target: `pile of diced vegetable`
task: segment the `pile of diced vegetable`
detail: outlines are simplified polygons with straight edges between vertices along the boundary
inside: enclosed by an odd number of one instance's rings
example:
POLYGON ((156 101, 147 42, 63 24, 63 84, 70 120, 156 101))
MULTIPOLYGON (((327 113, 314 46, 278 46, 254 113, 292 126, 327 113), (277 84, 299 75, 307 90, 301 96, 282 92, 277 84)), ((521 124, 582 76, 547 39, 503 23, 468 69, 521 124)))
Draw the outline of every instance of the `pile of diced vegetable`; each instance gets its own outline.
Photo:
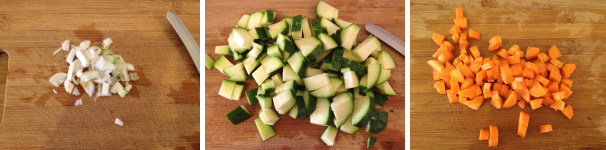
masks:
MULTIPOLYGON (((458 44, 461 55, 455 58, 452 53, 456 48, 453 44, 447 41, 444 35, 433 33, 432 40, 441 47, 432 56, 438 60, 429 60, 428 64, 433 68, 433 77, 436 82, 434 86, 438 93, 447 95, 450 103, 461 103, 477 111, 486 99, 490 99, 491 104, 497 109, 510 108, 517 104, 524 110, 526 103, 530 103, 532 111, 546 105, 557 111, 561 111, 570 120, 573 115, 572 105, 566 105, 564 101, 573 93, 571 87, 573 82, 569 79, 576 68, 576 64, 565 64, 558 60, 562 55, 554 44, 547 53, 543 52, 537 47, 528 47, 526 52, 522 51, 518 45, 513 45, 509 50, 501 49, 502 41, 500 36, 493 37, 489 42, 488 51, 499 51, 491 58, 483 58, 477 46, 469 47, 468 39, 480 40, 480 32, 469 29, 469 34, 462 31, 468 28, 467 21, 463 14, 463 8, 459 6, 456 10, 455 24, 450 30, 454 44, 458 44), (467 52, 468 47, 471 54, 467 52)), ((489 147, 496 147, 498 143, 498 132, 496 126, 491 125, 489 129, 482 129, 480 133, 480 140, 489 140, 489 147)), ((529 114, 521 112, 518 129, 518 136, 524 138, 528 127, 529 114)), ((539 126, 541 134, 552 131, 551 124, 539 126)))
MULTIPOLYGON (((319 1, 316 7, 317 20, 300 15, 284 18, 279 21, 273 22, 278 10, 256 11, 249 15, 244 15, 233 29, 227 40, 229 44, 216 47, 215 54, 222 54, 215 62, 207 54, 205 60, 206 66, 211 70, 215 68, 230 78, 223 81, 218 94, 230 100, 239 100, 244 88, 243 84, 238 84, 252 77, 260 87, 244 92, 250 105, 260 104, 259 118, 254 121, 264 141, 276 134, 272 127, 280 118, 279 114, 287 114, 293 118, 298 119, 309 117, 312 124, 323 126, 328 126, 320 138, 329 146, 333 146, 338 129, 352 135, 364 126, 369 133, 377 134, 386 128, 388 119, 388 113, 374 108, 384 106, 390 96, 397 95, 388 82, 391 70, 397 66, 390 53, 381 49, 381 42, 375 37, 371 35, 362 42, 357 44, 356 38, 360 29, 359 25, 338 19, 338 10, 325 2, 319 1), (237 64, 229 61, 226 56, 232 55, 237 64), (377 87, 378 91, 372 91, 373 87, 377 87)), ((226 116, 234 125, 244 121, 252 116, 244 106, 238 106, 226 116)), ((368 149, 377 139, 371 136, 368 140, 368 149)))

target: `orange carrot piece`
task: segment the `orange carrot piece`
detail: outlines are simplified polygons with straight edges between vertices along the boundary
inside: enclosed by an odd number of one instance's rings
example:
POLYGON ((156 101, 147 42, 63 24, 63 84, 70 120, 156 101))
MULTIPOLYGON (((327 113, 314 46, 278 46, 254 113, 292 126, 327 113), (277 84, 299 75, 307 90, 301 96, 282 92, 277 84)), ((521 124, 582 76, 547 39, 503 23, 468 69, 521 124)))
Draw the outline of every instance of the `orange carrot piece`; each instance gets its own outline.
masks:
POLYGON ((549 85, 551 81, 542 76, 536 76, 536 78, 541 84, 545 86, 549 85))
POLYGON ((471 29, 470 28, 469 34, 469 38, 471 39, 480 40, 480 33, 471 29))
POLYGON ((519 95, 522 98, 520 99, 524 99, 527 103, 528 102, 531 100, 530 97, 530 93, 528 89, 523 89, 519 90, 515 90, 519 95))
POLYGON ((525 109, 526 103, 525 101, 518 101, 517 105, 518 103, 518 105, 521 109, 525 109))
POLYGON ((434 88, 436 88, 438 93, 441 94, 447 94, 446 91, 446 89, 444 81, 438 81, 434 84, 434 88))
POLYGON ((538 84, 534 86, 533 86, 529 91, 532 96, 537 97, 542 97, 547 94, 547 92, 544 88, 544 87, 538 84))
POLYGON ((506 59, 511 55, 508 53, 507 52, 505 49, 501 49, 496 55, 502 57, 500 58, 506 59))
POLYGON ((440 47, 433 55, 432 53, 432 57, 434 58, 438 58, 442 52, 440 47))
POLYGON ((482 90, 484 98, 485 99, 491 98, 492 96, 491 85, 493 84, 489 83, 485 83, 483 86, 482 90))
POLYGON ((460 65, 462 66, 457 67, 465 76, 467 78, 473 78, 471 79, 475 78, 475 74, 466 66, 464 65, 460 65))
POLYGON ((457 68, 453 70, 450 73, 451 80, 452 80, 456 81, 460 83, 464 83, 465 81, 464 75, 463 74, 460 70, 460 69, 457 68))
POLYGON ((480 85, 477 84, 473 86, 476 86, 475 91, 476 96, 482 97, 482 89, 480 85))
POLYGON ((514 51, 514 53, 510 55, 517 55, 521 57, 522 57, 526 56, 524 55, 524 51, 517 49, 519 50, 514 51))
POLYGON ((439 78, 444 80, 445 79, 449 79, 451 77, 451 73, 450 72, 455 69, 456 69, 453 65, 448 62, 446 62, 445 65, 445 67, 438 75, 439 78))
POLYGON ((523 75, 523 70, 520 64, 519 63, 517 64, 512 64, 510 68, 513 77, 522 77, 523 75))
POLYGON ((517 135, 523 138, 525 137, 527 128, 528 128, 529 118, 529 114, 522 112, 520 112, 519 123, 518 127, 518 131, 517 135))
POLYGON ((452 92, 452 89, 448 90, 447 91, 447 95, 449 99, 449 101, 452 105, 452 103, 457 103, 459 100, 455 93, 452 92))
POLYGON ((460 39, 459 44, 460 49, 465 49, 469 48, 469 42, 464 40, 460 39))
POLYGON ((552 99, 556 101, 561 101, 566 98, 566 91, 558 91, 560 92, 556 92, 552 93, 552 99))
POLYGON ((540 99, 535 99, 530 101, 530 103, 532 110, 538 109, 538 108, 542 107, 542 104, 543 98, 538 98, 540 99))
POLYGON ((527 87, 525 83, 526 82, 519 81, 515 81, 517 82, 512 82, 511 85, 513 90, 518 90, 527 89, 527 87))
POLYGON ((457 19, 462 18, 464 17, 463 10, 463 8, 461 7, 457 7, 456 10, 456 17, 457 19))
POLYGON ((513 77, 511 69, 505 64, 502 64, 499 69, 500 69, 501 76, 503 80, 503 81, 505 84, 509 84, 513 82, 513 77))
POLYGON ((440 79, 438 75, 440 72, 434 69, 433 70, 433 78, 435 81, 439 81, 440 79))
POLYGON ((551 82, 555 82, 560 83, 560 82, 562 78, 562 76, 561 76, 559 71, 553 71, 555 72, 551 72, 549 75, 549 79, 551 82))
POLYGON ((553 57, 550 61, 550 63, 552 63, 554 65, 559 69, 564 65, 562 62, 554 58, 553 57))
POLYGON ((486 80, 486 76, 487 76, 486 72, 482 70, 483 71, 479 71, 476 75, 476 84, 481 85, 484 83, 482 82, 486 80))
POLYGON ((573 87, 572 86, 573 81, 569 79, 565 79, 567 78, 563 79, 562 78, 561 84, 567 86, 569 88, 573 87))
POLYGON ((571 105, 567 105, 562 112, 568 119, 571 119, 573 116, 573 109, 571 105))
POLYGON ((440 72, 444 69, 444 65, 443 63, 438 61, 439 60, 430 60, 427 62, 434 70, 438 70, 436 71, 440 72))
POLYGON ((548 54, 549 58, 556 59, 561 57, 562 55, 558 49, 555 45, 551 45, 553 46, 548 50, 548 54))
POLYGON ((487 77, 487 82, 491 83, 494 82, 494 77, 493 70, 488 70, 486 71, 487 77))
POLYGON ((559 84, 555 82, 550 83, 547 87, 548 91, 549 92, 553 93, 554 92, 558 92, 559 90, 559 84))
POLYGON ((552 128, 551 124, 547 124, 545 125, 540 125, 539 129, 540 131, 540 133, 545 133, 553 131, 552 128))
POLYGON ((469 100, 468 99, 467 97, 459 96, 459 103, 464 104, 466 104, 464 103, 469 100))
MULTIPOLYGON (((504 105, 503 103, 503 108, 509 108, 513 106, 517 103, 518 99, 517 98, 517 94, 516 92, 512 92, 509 96, 508 94, 507 100, 506 98, 504 105)), ((496 92, 495 90, 494 92, 496 92)))
POLYGON ((510 65, 511 64, 519 64, 520 62, 520 56, 518 55, 511 55, 513 56, 509 56, 507 59, 510 65))
POLYGON ((482 70, 486 70, 485 71, 490 69, 495 66, 493 62, 492 61, 488 61, 486 62, 482 62, 484 63, 481 67, 482 70))
POLYGON ((460 34, 459 33, 452 35, 451 39, 452 38, 454 43, 458 45, 460 40, 460 36, 459 38, 460 34))
POLYGON ((473 57, 477 59, 478 58, 481 56, 479 51, 477 47, 478 46, 474 46, 469 49, 473 56, 473 57))
POLYGON ((489 129, 481 129, 480 133, 479 140, 488 140, 489 138, 489 129))
POLYGON ((529 70, 533 71, 534 74, 538 74, 539 72, 539 70, 536 64, 532 63, 526 63, 525 66, 526 66, 525 69, 529 69, 529 70))
MULTIPOLYGON (((523 77, 528 79, 532 79, 534 78, 535 72, 533 70, 529 69, 524 69, 523 73, 523 77)), ((531 64, 530 62, 529 64, 531 64)))
POLYGON ((455 26, 456 25, 460 27, 460 29, 464 29, 463 30, 468 28, 466 17, 464 17, 462 18, 454 19, 455 26))
POLYGON ((489 136, 489 147, 497 147, 498 143, 498 138, 499 134, 498 133, 498 129, 496 125, 490 125, 489 128, 490 135, 489 136))
MULTIPOLYGON (((491 102, 491 103, 494 107, 498 109, 502 108, 504 104, 502 99, 497 95, 496 97, 492 97, 491 102)), ((496 92, 495 90, 494 92, 496 92)))
POLYGON ((550 60, 548 59, 550 59, 548 55, 543 52, 539 53, 537 56, 538 60, 539 60, 544 63, 548 61, 550 60))
POLYGON ((452 90, 452 93, 457 94, 460 90, 460 86, 459 82, 453 79, 450 80, 451 89, 449 90, 452 90))
POLYGON ((449 30, 449 34, 453 35, 458 34, 462 32, 459 26, 455 25, 449 30))
POLYGON ((510 90, 508 85, 502 85, 500 89, 499 90, 499 95, 502 97, 506 97, 507 95, 507 94, 510 90))
POLYGON ((576 65, 574 64, 566 64, 562 66, 561 69, 561 74, 562 74, 564 78, 569 78, 576 68, 576 65))
POLYGON ((438 45, 441 45, 445 38, 445 36, 434 32, 432 36, 433 41, 438 45))
POLYGON ((461 88, 462 90, 465 89, 470 88, 474 83, 474 82, 473 78, 465 78, 465 82, 461 84, 461 88))
POLYGON ((451 89, 450 79, 443 79, 446 89, 446 91, 450 91, 448 90, 451 89))
POLYGON ((560 100, 560 101, 557 100, 553 102, 549 107, 554 109, 555 111, 560 110, 560 111, 564 110, 565 102, 564 102, 560 100))
POLYGON ((527 52, 526 50, 526 54, 525 56, 527 60, 533 59, 537 57, 540 51, 541 50, 537 47, 528 47, 527 52))
POLYGON ((542 102, 543 106, 548 106, 550 105, 555 101, 553 100, 549 97, 544 97, 542 102))
POLYGON ((460 34, 460 40, 464 41, 468 41, 468 37, 467 39, 468 35, 467 37, 468 34, 463 32, 461 33, 460 34))
POLYGON ((514 51, 520 50, 519 46, 517 45, 513 45, 508 51, 507 49, 507 53, 510 53, 508 54, 512 55, 516 52, 514 51))
POLYGON ((493 37, 493 38, 489 40, 489 44, 488 51, 493 51, 497 50, 501 47, 502 43, 501 37, 500 36, 497 36, 493 37))
POLYGON ((479 97, 475 97, 473 100, 469 101, 466 101, 465 104, 466 105, 471 108, 475 110, 478 110, 481 106, 484 100, 483 98, 478 96, 479 97))

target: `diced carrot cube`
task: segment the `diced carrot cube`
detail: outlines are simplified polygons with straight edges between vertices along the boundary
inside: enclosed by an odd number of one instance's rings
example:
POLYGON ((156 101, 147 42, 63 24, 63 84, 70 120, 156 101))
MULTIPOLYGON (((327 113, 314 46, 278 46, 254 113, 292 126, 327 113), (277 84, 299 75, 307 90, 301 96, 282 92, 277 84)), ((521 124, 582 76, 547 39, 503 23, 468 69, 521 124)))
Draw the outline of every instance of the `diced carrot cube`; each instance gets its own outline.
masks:
POLYGON ((546 124, 548 125, 540 125, 539 129, 540 131, 540 133, 545 133, 553 131, 552 128, 551 124, 546 124))
POLYGON ((530 101, 530 103, 532 110, 538 109, 538 108, 542 107, 542 104, 543 98, 538 98, 540 99, 535 99, 530 101))
POLYGON ((568 119, 571 119, 573 116, 573 109, 571 105, 567 105, 562 112, 568 119))
POLYGON ((519 63, 517 64, 512 64, 510 68, 510 69, 512 73, 513 77, 522 77, 523 75, 523 70, 520 64, 519 63))
POLYGON ((479 140, 488 140, 489 138, 489 129, 481 129, 480 133, 479 140))
POLYGON ((497 36, 493 37, 493 38, 489 40, 489 46, 488 51, 493 51, 497 50, 501 47, 502 41, 500 36, 497 36))
POLYGON ((469 41, 467 40, 468 38, 467 39, 468 35, 467 37, 468 34, 463 32, 461 33, 460 34, 459 38, 460 36, 460 40, 465 41, 469 41))
POLYGON ((434 70, 438 70, 436 71, 440 72, 444 69, 444 65, 443 63, 438 61, 439 60, 430 60, 427 62, 434 70))
POLYGON ((461 88, 462 90, 465 89, 470 88, 473 84, 474 86, 474 82, 473 78, 465 78, 465 82, 461 84, 461 88))
POLYGON ((507 52, 505 49, 501 49, 496 55, 502 57, 500 58, 506 59, 511 55, 508 53, 507 52))
POLYGON ((519 120, 518 131, 517 135, 523 138, 525 137, 527 128, 528 128, 529 118, 529 114, 522 112, 520 112, 520 116, 519 120))
POLYGON ((526 103, 526 101, 518 101, 517 105, 518 103, 518 105, 521 109, 525 109, 526 103))
POLYGON ((558 91, 560 92, 556 92, 552 93, 552 99, 556 101, 561 101, 566 98, 566 91, 558 91))
POLYGON ((509 56, 507 59, 510 65, 511 64, 519 64, 520 62, 520 56, 518 55, 511 55, 513 56, 509 56))
POLYGON ((459 26, 455 25, 449 30, 449 32, 452 36, 453 35, 461 33, 461 30, 459 26))
POLYGON ((471 29, 470 28, 469 34, 469 38, 471 39, 480 40, 480 33, 471 29))
POLYGON ((446 89, 444 81, 438 81, 434 84, 434 88, 436 88, 438 93, 441 94, 446 94, 446 89))
POLYGON ((460 65, 462 66, 457 67, 465 76, 467 78, 473 78, 471 79, 475 78, 475 74, 466 66, 464 65, 460 65))
POLYGON ((466 17, 461 18, 455 19, 454 20, 455 25, 459 26, 461 30, 462 29, 467 29, 468 27, 466 17))
MULTIPOLYGON (((508 95, 506 100, 505 101, 503 105, 503 108, 509 108, 513 106, 517 103, 518 99, 517 98, 517 94, 516 92, 512 92, 512 93, 508 95)), ((495 90, 494 92, 496 92, 495 90)), ((494 99, 494 96, 493 97, 494 99)))
POLYGON ((554 92, 558 92, 559 90, 559 84, 555 82, 550 83, 547 87, 548 91, 549 92, 553 93, 554 92))
POLYGON ((508 51, 507 49, 507 53, 510 53, 508 54, 512 55, 516 52, 514 51, 520 50, 519 46, 517 45, 513 45, 508 51))
POLYGON ((549 97, 544 97, 542 102, 543 106, 548 106, 554 102, 554 100, 553 100, 549 97))
MULTIPOLYGON (((504 105, 503 100, 497 95, 498 96, 493 96, 491 100, 491 103, 495 108, 499 109, 503 107, 504 105)), ((492 91, 495 92, 497 91, 492 91)))
POLYGON ((550 61, 550 63, 552 63, 554 65, 559 69, 564 65, 562 62, 554 58, 553 57, 550 61))
POLYGON ((557 72, 553 72, 549 74, 549 79, 551 82, 555 82, 560 83, 560 82, 562 78, 562 77, 559 72, 559 71, 557 72))
POLYGON ((526 54, 525 56, 527 60, 533 59, 537 57, 540 51, 541 50, 537 47, 528 47, 527 52, 526 50, 526 54))
POLYGON ((561 68, 561 74, 562 74, 564 78, 569 78, 576 68, 576 65, 574 64, 564 64, 561 68))
MULTIPOLYGON (((529 69, 525 69, 523 73, 523 77, 529 79, 533 79, 535 74, 533 70, 529 69)), ((529 64, 531 64, 530 62, 529 64)))
POLYGON ((486 71, 487 77, 487 82, 490 82, 488 83, 493 82, 494 82, 494 77, 493 70, 488 70, 486 71))
POLYGON ((561 84, 567 86, 569 88, 573 87, 572 86, 573 81, 569 79, 565 79, 567 78, 563 79, 562 80, 561 84))
POLYGON ((450 82, 451 88, 450 90, 452 90, 452 93, 457 94, 460 90, 460 86, 459 82, 453 79, 452 79, 448 82, 450 82))
POLYGON ((549 58, 556 59, 561 57, 562 55, 558 49, 555 45, 551 45, 553 46, 548 50, 548 54, 549 58))
POLYGON ((505 84, 509 84, 513 82, 513 77, 511 69, 505 64, 502 64, 500 67, 500 71, 502 79, 505 84))
POLYGON ((467 97, 459 96, 459 103, 464 104, 465 104, 466 101, 468 101, 467 97))
POLYGON ((450 73, 451 80, 452 80, 456 81, 460 83, 464 83, 465 81, 465 79, 463 74, 458 68, 453 70, 450 73))
POLYGON ((452 35, 452 37, 450 38, 452 38, 454 43, 457 44, 459 44, 460 38, 459 36, 461 35, 457 33, 457 34, 452 35))
POLYGON ((441 45, 445 38, 445 36, 434 32, 432 36, 433 41, 438 45, 441 45))
POLYGON ((480 96, 476 97, 472 100, 470 101, 466 101, 465 104, 466 105, 471 108, 475 110, 478 110, 481 106, 484 100, 483 97, 478 97, 480 96))
POLYGON ((498 138, 499 134, 498 133, 498 129, 496 125, 490 125, 489 128, 490 133, 489 138, 489 147, 497 147, 498 143, 498 138))
POLYGON ((452 105, 452 103, 457 103, 459 100, 455 92, 454 94, 452 91, 452 89, 448 90, 447 91, 447 95, 449 99, 449 101, 452 105))
POLYGON ((564 110, 565 104, 565 102, 560 100, 557 100, 553 102, 549 107, 554 109, 555 111, 560 110, 560 111, 564 110))
POLYGON ((549 56, 543 52, 539 53, 537 56, 538 60, 539 60, 544 63, 548 61, 549 61, 549 56))
POLYGON ((463 8, 461 7, 457 7, 456 10, 456 17, 457 19, 462 18, 464 17, 463 10, 463 8))
POLYGON ((533 86, 529 91, 532 96, 537 97, 543 97, 546 93, 547 95, 547 90, 546 92, 542 85, 536 84, 538 85, 533 86))
POLYGON ((459 45, 460 49, 465 49, 469 48, 469 42, 461 39, 459 41, 459 45))

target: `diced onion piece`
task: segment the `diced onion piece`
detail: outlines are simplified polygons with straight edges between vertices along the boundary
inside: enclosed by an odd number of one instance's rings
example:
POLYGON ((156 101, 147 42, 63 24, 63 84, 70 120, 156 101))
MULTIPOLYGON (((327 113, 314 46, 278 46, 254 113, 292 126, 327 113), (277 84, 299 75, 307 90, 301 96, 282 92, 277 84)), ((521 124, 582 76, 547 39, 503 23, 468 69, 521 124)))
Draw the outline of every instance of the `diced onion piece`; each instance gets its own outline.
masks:
POLYGON ((116 82, 111 89, 111 92, 115 94, 116 93, 124 89, 124 87, 118 82, 116 82))
POLYGON ((81 95, 80 94, 79 90, 76 88, 75 87, 72 93, 73 94, 77 96, 81 95))
MULTIPOLYGON (((103 70, 115 70, 116 67, 115 66, 112 62, 108 61, 107 60, 105 64, 102 69, 103 70)), ((97 69, 99 69, 98 67, 97 69)))
POLYGON ((135 71, 134 65, 129 63, 126 63, 126 67, 128 71, 135 71))
POLYGON ((136 74, 138 73, 130 73, 130 80, 135 81, 137 81, 141 78, 136 74))
POLYGON ((62 50, 65 51, 69 51, 70 49, 70 40, 67 40, 63 42, 62 45, 62 50))
POLYGON ((57 73, 53 75, 50 79, 50 82, 57 87, 64 82, 67 76, 67 74, 62 72, 61 73, 57 73))
POLYGON ((81 61, 83 67, 88 67, 90 65, 90 61, 89 60, 85 55, 83 51, 78 50, 77 52, 76 50, 76 54, 77 58, 81 61))
POLYGON ((83 74, 80 78, 81 80, 86 82, 87 81, 95 79, 99 77, 99 72, 97 71, 92 70, 88 71, 84 73, 83 74))
POLYGON ((125 97, 125 95, 129 92, 125 90, 120 90, 118 93, 119 96, 123 98, 125 97))
POLYGON ((81 83, 83 88, 85 91, 89 96, 90 97, 92 97, 93 93, 95 90, 95 86, 93 82, 91 81, 86 81, 88 82, 83 82, 81 83))
POLYGON ((83 75, 83 69, 76 71, 75 75, 76 73, 76 77, 80 77, 79 78, 83 75))
POLYGON ((132 89, 132 85, 130 84, 126 84, 125 88, 123 88, 127 91, 130 91, 132 89))
POLYGON ((54 88, 53 91, 56 95, 57 93, 57 92, 54 88))
POLYGON ((126 81, 130 81, 130 78, 127 71, 127 68, 123 66, 122 69, 122 73, 124 77, 125 82, 126 81))
POLYGON ((59 48, 53 52, 53 56, 59 53, 62 49, 61 47, 59 48))
POLYGON ((66 60, 69 64, 73 64, 72 63, 74 59, 75 54, 76 56, 76 51, 78 50, 74 49, 71 49, 71 50, 68 55, 66 59, 66 60))
POLYGON ((73 85, 79 85, 81 83, 77 80, 73 80, 71 81, 75 84, 73 85))
POLYGON ((83 50, 88 49, 90 47, 91 41, 89 40, 85 40, 80 43, 80 48, 83 50))
POLYGON ((100 78, 93 80, 95 83, 99 83, 100 84, 109 80, 110 79, 110 75, 109 74, 106 74, 106 75, 102 77, 104 78, 100 78))
POLYGON ((102 44, 104 49, 106 49, 110 48, 110 47, 113 42, 110 38, 108 38, 102 41, 104 42, 102 44))
POLYGON ((121 119, 116 118, 115 123, 117 125, 123 126, 123 121, 119 120, 121 119))
POLYGON ((106 63, 105 59, 102 57, 100 57, 95 63, 95 68, 98 69, 102 69, 106 63))
POLYGON ((102 90, 101 94, 105 96, 105 95, 109 95, 109 83, 104 82, 102 86, 102 90))
POLYGON ((83 104, 82 99, 78 99, 75 103, 75 106, 79 106, 83 104))
POLYGON ((69 81, 65 81, 64 84, 64 85, 66 92, 71 93, 72 93, 73 89, 74 89, 75 85, 69 81))

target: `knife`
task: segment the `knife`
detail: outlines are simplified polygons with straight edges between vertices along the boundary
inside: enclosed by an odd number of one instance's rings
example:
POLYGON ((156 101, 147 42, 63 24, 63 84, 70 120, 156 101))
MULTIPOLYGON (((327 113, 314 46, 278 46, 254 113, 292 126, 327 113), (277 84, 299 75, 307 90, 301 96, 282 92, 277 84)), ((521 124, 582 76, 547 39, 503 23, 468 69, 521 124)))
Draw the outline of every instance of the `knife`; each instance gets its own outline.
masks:
POLYGON ((386 43, 397 51, 404 56, 405 56, 405 43, 401 40, 389 32, 382 28, 376 25, 372 24, 366 24, 365 29, 375 36, 379 38, 381 40, 386 43))
POLYGON ((175 30, 178 34, 193 60, 197 69, 198 69, 198 73, 200 70, 200 65, 199 67, 200 59, 200 48, 191 34, 180 18, 172 12, 168 11, 166 15, 169 21, 172 25, 175 30))

